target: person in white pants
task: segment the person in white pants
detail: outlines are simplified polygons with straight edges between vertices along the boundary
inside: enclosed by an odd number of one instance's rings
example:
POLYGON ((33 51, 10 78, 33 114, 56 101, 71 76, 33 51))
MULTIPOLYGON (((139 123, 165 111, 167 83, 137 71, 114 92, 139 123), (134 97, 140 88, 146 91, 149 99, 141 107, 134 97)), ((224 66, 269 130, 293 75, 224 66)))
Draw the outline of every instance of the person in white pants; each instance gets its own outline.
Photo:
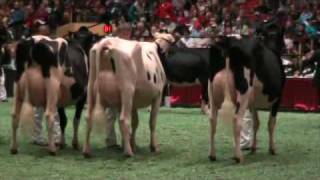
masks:
MULTIPOLYGON (((245 150, 249 150, 251 148, 253 137, 253 121, 251 112, 248 109, 245 113, 243 120, 242 129, 240 139, 240 145, 241 149, 245 150)), ((107 108, 106 112, 107 114, 107 136, 106 143, 107 147, 114 147, 118 146, 117 143, 117 139, 114 126, 116 119, 119 115, 118 111, 116 109, 112 108, 107 108)))
MULTIPOLYGON (((47 143, 42 135, 42 121, 44 112, 44 108, 42 107, 36 107, 35 109, 34 107, 35 121, 35 129, 33 137, 33 143, 37 145, 47 145, 47 143)), ((54 140, 56 144, 60 144, 61 136, 60 121, 58 112, 57 111, 55 115, 54 128, 54 140)))
POLYGON ((1 74, 0 79, 0 101, 2 102, 7 101, 7 94, 5 86, 5 74, 3 68, 1 68, 0 71, 1 71, 0 74, 1 74))
POLYGON ((246 150, 250 149, 252 144, 253 136, 253 124, 252 113, 248 110, 246 110, 245 114, 242 121, 242 130, 240 136, 240 145, 241 149, 246 150))

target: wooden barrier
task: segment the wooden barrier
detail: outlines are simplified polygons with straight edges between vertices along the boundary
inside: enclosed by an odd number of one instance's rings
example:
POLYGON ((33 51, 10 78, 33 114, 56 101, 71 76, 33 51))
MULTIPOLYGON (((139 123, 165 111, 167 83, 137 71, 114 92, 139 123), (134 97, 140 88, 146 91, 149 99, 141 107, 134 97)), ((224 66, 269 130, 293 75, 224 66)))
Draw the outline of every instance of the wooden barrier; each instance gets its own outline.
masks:
POLYGON ((104 31, 104 25, 106 24, 101 24, 94 26, 92 26, 96 24, 97 23, 70 23, 59 27, 56 32, 56 36, 61 37, 67 36, 69 32, 74 32, 78 31, 78 30, 81 26, 92 27, 89 30, 94 33, 103 36, 107 35, 104 31))

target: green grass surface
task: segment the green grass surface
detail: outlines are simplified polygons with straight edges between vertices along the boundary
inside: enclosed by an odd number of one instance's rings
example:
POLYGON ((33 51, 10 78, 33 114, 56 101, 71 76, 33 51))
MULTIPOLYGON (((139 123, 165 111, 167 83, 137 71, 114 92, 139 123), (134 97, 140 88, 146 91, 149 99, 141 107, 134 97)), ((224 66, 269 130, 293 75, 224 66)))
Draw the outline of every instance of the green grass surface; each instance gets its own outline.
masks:
MULTIPOLYGON (((11 109, 11 103, 0 103, 0 179, 24 180, 29 179, 52 179, 56 180, 65 179, 85 180, 89 179, 152 180, 170 180, 185 179, 196 180, 201 179, 234 180, 274 180, 279 179, 316 180, 320 179, 320 115, 312 113, 279 113, 276 134, 277 156, 272 156, 267 153, 268 141, 266 128, 268 114, 260 111, 261 127, 258 136, 259 142, 259 148, 256 155, 249 155, 245 152, 245 163, 241 165, 236 165, 231 158, 233 154, 232 138, 220 123, 217 134, 217 162, 211 162, 207 159, 209 146, 209 124, 206 116, 201 114, 199 109, 183 108, 176 108, 170 109, 162 108, 159 115, 157 126, 157 130, 161 153, 152 155, 149 150, 149 134, 148 123, 149 113, 145 110, 139 111, 140 121, 137 136, 137 143, 139 148, 134 157, 129 159, 124 158, 121 151, 106 149, 104 142, 105 135, 93 134, 92 149, 95 156, 91 159, 84 159, 80 152, 72 150, 70 146, 72 130, 72 123, 69 122, 67 129, 67 148, 59 151, 55 158, 48 155, 46 148, 37 146, 31 144, 31 139, 20 135, 19 142, 19 154, 15 156, 9 155, 9 146, 11 127, 10 113, 11 109)), ((86 122, 82 118, 80 132, 80 143, 83 143, 86 122)), ((68 108, 68 116, 71 120, 74 112, 73 108, 68 108)))

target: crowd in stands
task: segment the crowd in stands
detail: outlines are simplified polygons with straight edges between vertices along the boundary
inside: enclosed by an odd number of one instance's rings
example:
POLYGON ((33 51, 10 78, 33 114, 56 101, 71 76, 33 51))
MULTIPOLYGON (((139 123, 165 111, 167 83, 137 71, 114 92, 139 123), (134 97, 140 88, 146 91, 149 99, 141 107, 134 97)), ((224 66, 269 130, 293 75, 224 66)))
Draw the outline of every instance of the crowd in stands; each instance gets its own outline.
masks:
MULTIPOLYGON (((251 36, 255 34, 255 28, 258 24, 271 17, 278 10, 269 5, 266 0, 156 0, 6 0, 2 0, 0 6, 0 17, 1 21, 0 30, 5 29, 10 29, 12 37, 21 38, 17 35, 32 34, 40 25, 47 24, 52 32, 59 26, 71 22, 99 22, 120 25, 126 23, 131 27, 126 28, 131 31, 131 39, 144 40, 152 37, 152 33, 159 31, 173 32, 181 27, 186 27, 179 30, 180 36, 188 36, 197 38, 202 37, 210 37, 217 34, 225 34, 236 33, 245 36, 251 36), (251 8, 243 5, 250 1, 258 2, 251 8)), ((287 10, 289 14, 286 24, 285 42, 287 47, 287 53, 290 58, 294 58, 301 59, 304 53, 319 47, 320 11, 320 2, 313 0, 284 0, 280 1, 269 1, 279 3, 278 6, 287 10)))

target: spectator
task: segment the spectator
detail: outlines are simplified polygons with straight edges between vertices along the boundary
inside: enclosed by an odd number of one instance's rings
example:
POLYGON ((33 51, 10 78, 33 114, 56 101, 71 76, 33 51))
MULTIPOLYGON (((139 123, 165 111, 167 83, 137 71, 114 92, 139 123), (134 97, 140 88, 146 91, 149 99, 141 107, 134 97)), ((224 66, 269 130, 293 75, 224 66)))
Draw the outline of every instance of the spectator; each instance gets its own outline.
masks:
POLYGON ((159 32, 159 28, 155 25, 152 25, 150 31, 151 36, 153 37, 156 32, 159 32))
POLYGON ((33 24, 34 24, 35 16, 35 11, 33 6, 30 2, 30 4, 26 6, 25 10, 26 16, 25 24, 27 28, 31 29, 33 24))
POLYGON ((159 4, 158 8, 155 14, 160 18, 163 19, 167 19, 171 21, 176 21, 176 16, 174 11, 174 7, 171 0, 164 0, 163 2, 159 4))
POLYGON ((38 9, 36 11, 34 19, 37 20, 41 20, 45 22, 49 21, 48 20, 49 14, 49 8, 48 1, 44 0, 46 1, 44 1, 40 4, 38 9))
POLYGON ((10 16, 9 25, 10 26, 14 26, 16 25, 24 22, 25 15, 23 9, 22 10, 21 5, 19 1, 15 1, 14 4, 14 6, 10 16))
POLYGON ((128 18, 125 12, 125 6, 118 0, 114 0, 116 1, 106 1, 105 3, 106 7, 106 11, 104 17, 104 22, 109 22, 110 24, 110 21, 117 21, 122 18, 125 18, 123 19, 128 20, 128 18))
POLYGON ((145 41, 150 38, 150 33, 148 29, 148 28, 145 27, 145 25, 144 21, 139 21, 136 26, 136 27, 133 32, 132 37, 132 39, 140 41, 145 41))
POLYGON ((172 0, 172 3, 175 9, 179 11, 182 11, 184 8, 186 0, 172 0))
POLYGON ((199 20, 194 20, 194 22, 191 28, 191 34, 190 32, 191 37, 197 38, 201 37, 201 32, 202 28, 200 23, 199 20))
POLYGON ((142 17, 146 17, 144 16, 146 12, 145 11, 145 1, 143 0, 136 0, 136 2, 130 6, 128 13, 128 17, 130 22, 136 22, 142 17))
POLYGON ((179 11, 178 12, 177 21, 178 25, 185 25, 190 23, 189 20, 190 19, 186 17, 184 12, 185 11, 181 10, 179 11))
POLYGON ((62 25, 64 18, 64 4, 62 0, 54 0, 53 4, 51 6, 51 12, 48 19, 48 23, 50 28, 53 29, 55 29, 59 26, 57 25, 62 25))
POLYGON ((132 30, 131 29, 131 25, 128 23, 124 23, 120 24, 117 28, 116 33, 115 31, 115 36, 117 36, 124 39, 130 40, 132 35, 131 34, 132 30))

